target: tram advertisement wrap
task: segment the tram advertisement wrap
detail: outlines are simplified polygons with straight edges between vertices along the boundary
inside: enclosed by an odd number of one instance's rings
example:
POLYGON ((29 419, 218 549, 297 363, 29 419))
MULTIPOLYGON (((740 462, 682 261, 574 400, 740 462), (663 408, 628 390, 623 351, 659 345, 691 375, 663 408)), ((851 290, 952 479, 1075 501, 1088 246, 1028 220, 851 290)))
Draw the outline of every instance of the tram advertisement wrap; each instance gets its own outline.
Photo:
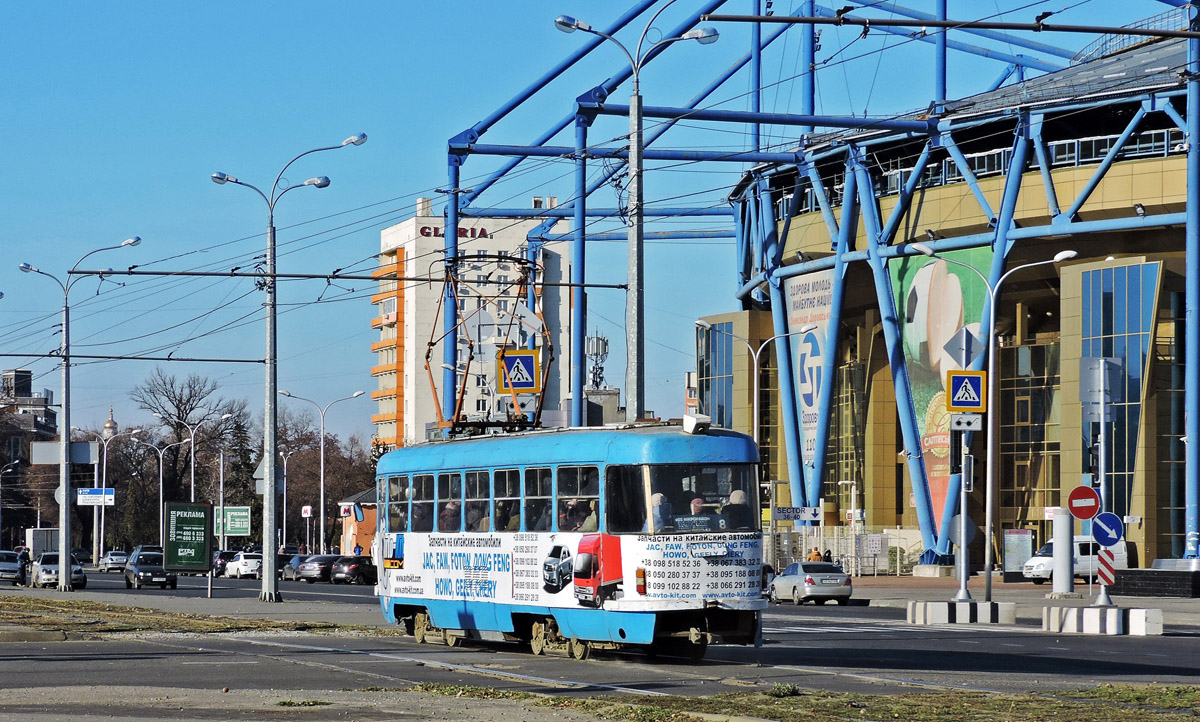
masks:
POLYGON ((391 533, 384 548, 403 548, 405 557, 402 568, 384 564, 381 592, 386 597, 507 603, 560 607, 574 606, 597 607, 626 598, 684 600, 724 598, 755 599, 761 597, 762 538, 759 533, 688 534, 676 535, 612 535, 597 533, 548 533, 405 534, 403 547, 397 547, 391 533), (646 595, 637 595, 638 569, 642 569, 646 595))

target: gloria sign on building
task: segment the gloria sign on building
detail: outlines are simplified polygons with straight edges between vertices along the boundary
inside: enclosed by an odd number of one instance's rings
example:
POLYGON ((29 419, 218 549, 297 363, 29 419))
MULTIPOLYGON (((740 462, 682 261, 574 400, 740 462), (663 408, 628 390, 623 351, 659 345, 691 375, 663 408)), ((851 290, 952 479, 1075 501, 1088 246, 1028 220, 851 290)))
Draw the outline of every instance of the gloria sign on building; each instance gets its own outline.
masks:
POLYGON ((211 568, 212 553, 213 510, 211 504, 189 503, 167 503, 165 525, 166 523, 164 567, 167 571, 207 573, 211 568))

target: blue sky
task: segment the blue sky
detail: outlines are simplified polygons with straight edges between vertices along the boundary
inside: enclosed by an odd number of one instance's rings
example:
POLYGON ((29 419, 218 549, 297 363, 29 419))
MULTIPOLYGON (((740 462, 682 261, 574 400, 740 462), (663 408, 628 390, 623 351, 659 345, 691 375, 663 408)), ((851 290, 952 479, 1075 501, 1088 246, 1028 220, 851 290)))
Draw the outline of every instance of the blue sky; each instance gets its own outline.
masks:
MULTIPOLYGON (((446 185, 445 139, 479 121, 588 38, 556 31, 552 18, 564 12, 603 28, 624 10, 626 3, 461 1, 432 3, 39 3, 0 5, 0 93, 6 102, 0 125, 4 172, 1 177, 0 353, 42 353, 56 348, 60 293, 51 280, 16 270, 23 260, 61 277, 83 253, 139 234, 142 245, 92 257, 81 266, 172 270, 249 268, 264 248, 265 205, 251 190, 213 184, 208 176, 219 169, 265 189, 283 164, 299 152, 366 131, 368 144, 304 158, 287 175, 292 182, 328 174, 330 188, 294 190, 277 207, 281 272, 370 271, 382 228, 411 216, 416 199, 446 185)), ((173 351, 178 356, 258 358, 263 354, 261 296, 247 279, 120 279, 125 285, 80 279, 71 293, 73 352, 100 354, 173 351)), ((647 249, 647 405, 664 417, 681 413, 683 372, 694 368, 692 323, 697 316, 736 310, 733 241, 654 243, 647 249)), ((370 283, 359 281, 328 288, 321 281, 281 284, 279 387, 322 402, 373 388, 370 283)), ((929 101, 931 50, 876 33, 856 42, 857 28, 827 28, 822 40, 819 109, 829 113, 885 114, 925 106, 929 101)), ((643 93, 649 105, 680 105, 747 49, 747 26, 725 25, 716 45, 679 44, 642 75, 643 93)), ((571 110, 571 99, 619 69, 625 56, 607 46, 486 135, 483 142, 525 144, 571 110)), ((153 362, 82 363, 73 374, 73 424, 97 427, 112 404, 125 427, 151 421, 128 400, 128 391, 154 368, 153 362)), ((1152 0, 1027 2, 950 2, 954 19, 1007 11, 1006 20, 1029 21, 1043 9, 1064 9, 1059 22, 1119 24, 1169 9, 1152 0)), ((705 166, 648 170, 647 201, 671 197, 681 206, 717 206, 743 168, 705 166)), ((475 205, 526 206, 534 195, 571 196, 570 168, 544 161, 501 183, 475 205)), ((226 395, 246 397, 254 414, 261 414, 263 378, 261 366, 172 363, 164 368, 178 376, 199 372, 219 380, 226 395)), ((610 384, 623 386, 623 293, 593 291, 589 331, 598 330, 614 342, 605 373, 610 384)), ((763 110, 799 112, 795 40, 767 53, 763 72, 769 82, 785 79, 765 94, 763 110)), ((742 129, 709 127, 673 130, 661 147, 742 149, 748 143, 742 129)), ((951 97, 983 89, 1003 68, 993 61, 960 58, 951 64, 951 97)), ((327 418, 332 432, 370 436, 375 405, 365 397, 335 406, 327 418)), ((598 243, 589 246, 589 282, 622 283, 626 264, 622 244, 598 243)), ((51 360, 2 359, 2 366, 34 368, 37 387, 58 391, 57 365, 51 360)), ((744 74, 713 96, 726 109, 748 108, 744 74)), ((463 170, 464 187, 497 165, 487 158, 471 158, 463 170)), ((598 122, 591 139, 619 138, 624 119, 598 122)), ((1037 40, 1078 49, 1089 38, 1042 35, 1037 40)), ((672 28, 691 0, 672 5, 657 27, 672 28)), ((723 12, 750 13, 751 0, 731 0, 723 12)), ((617 194, 605 189, 590 204, 615 206, 617 194)), ((907 5, 930 12, 930 0, 914 0, 907 5)), ((767 133, 770 142, 787 142, 787 135, 767 133)))

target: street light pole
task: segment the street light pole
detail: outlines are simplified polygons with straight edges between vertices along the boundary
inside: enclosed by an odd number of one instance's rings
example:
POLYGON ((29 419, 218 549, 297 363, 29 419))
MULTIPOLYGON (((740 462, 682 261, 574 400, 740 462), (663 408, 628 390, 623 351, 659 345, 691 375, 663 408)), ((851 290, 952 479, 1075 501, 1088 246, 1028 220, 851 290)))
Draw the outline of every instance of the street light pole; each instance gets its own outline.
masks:
POLYGON ((578 30, 609 40, 620 48, 630 62, 632 86, 629 104, 628 197, 627 206, 628 256, 626 312, 627 352, 626 385, 626 421, 631 423, 645 417, 644 319, 644 278, 643 167, 643 119, 639 77, 642 67, 656 48, 681 40, 696 39, 701 45, 716 42, 719 36, 717 30, 711 27, 695 28, 680 36, 660 40, 642 51, 646 38, 655 21, 675 0, 670 0, 651 17, 632 53, 616 38, 570 16, 562 15, 555 19, 555 26, 567 34, 578 30))
POLYGON ((978 269, 961 261, 940 256, 929 246, 923 243, 911 243, 911 248, 924 255, 968 268, 979 276, 987 290, 989 305, 989 321, 992 328, 986 343, 987 354, 986 445, 985 496, 985 546, 984 577, 985 583, 984 602, 991 602, 992 584, 994 513, 993 509, 996 459, 995 449, 996 405, 996 352, 997 336, 994 332, 999 290, 1004 281, 1017 271, 1043 265, 1058 264, 1076 257, 1077 252, 1072 250, 1061 251, 1051 259, 1019 265, 1004 273, 993 287, 978 269))
MULTIPOLYGON (((789 336, 806 334, 818 328, 815 324, 808 324, 795 331, 775 335, 765 340, 756 348, 745 338, 737 334, 715 328, 711 322, 701 319, 694 322, 699 329, 723 333, 742 342, 751 354, 752 362, 752 405, 752 436, 757 450, 760 442, 760 416, 759 407, 760 399, 759 362, 761 353, 772 341, 789 336)), ((775 533, 775 490, 773 480, 767 479, 770 483, 768 494, 768 501, 770 505, 770 543, 771 558, 767 561, 774 565, 775 533)))
MULTIPOLYGON (((197 437, 197 431, 204 422, 204 418, 198 421, 193 425, 184 420, 170 417, 156 411, 153 416, 163 421, 171 423, 178 423, 188 428, 190 437, 194 441, 197 437)), ((195 501, 195 464, 196 454, 195 445, 193 442, 190 447, 190 479, 191 483, 190 500, 193 504, 195 501)), ((219 420, 223 421, 232 417, 233 413, 226 413, 221 416, 219 420)))
POLYGON ((330 402, 323 407, 314 400, 292 394, 284 390, 279 390, 279 394, 286 397, 304 401, 313 404, 319 412, 320 424, 320 440, 319 444, 320 454, 320 493, 319 497, 320 511, 319 517, 320 525, 319 543, 322 554, 327 553, 325 541, 325 414, 331 406, 337 403, 359 397, 364 394, 364 391, 357 391, 347 397, 340 398, 330 402))
POLYGON ((137 442, 156 451, 159 459, 159 546, 163 546, 164 542, 165 524, 164 474, 164 459, 165 451, 174 446, 178 446, 184 443, 189 443, 193 440, 190 438, 161 447, 145 442, 137 442))
POLYGON ((283 453, 283 483, 282 506, 282 545, 286 547, 287 541, 287 504, 288 470, 288 462, 290 458, 295 452, 294 450, 283 453))
MULTIPOLYGON (((280 188, 280 182, 288 167, 301 158, 314 153, 361 145, 367 141, 367 135, 361 133, 345 140, 339 145, 312 149, 295 156, 278 173, 270 189, 270 196, 257 187, 222 172, 212 174, 211 179, 218 184, 232 183, 252 189, 262 197, 268 208, 267 247, 265 259, 265 294, 266 326, 264 436, 264 484, 263 529, 264 549, 274 538, 277 524, 275 467, 277 455, 277 431, 278 423, 275 397, 277 392, 276 323, 276 231, 273 217, 276 204, 287 191, 306 186, 325 188, 331 183, 327 176, 314 177, 302 183, 280 188)), ((260 602, 282 602, 279 592, 277 574, 277 555, 264 553, 260 602)))
MULTIPOLYGON (((103 251, 138 245, 141 237, 134 236, 115 246, 108 246, 92 250, 78 259, 68 272, 65 282, 50 274, 28 263, 19 263, 19 270, 27 273, 31 272, 48 277, 58 283, 63 292, 62 321, 62 332, 60 350, 62 383, 59 428, 61 450, 59 491, 62 498, 59 511, 59 553, 68 553, 71 548, 70 510, 71 496, 70 473, 70 378, 69 291, 74 283, 70 276, 83 260, 96 253, 103 251)), ((59 573, 57 589, 61 591, 73 591, 69 565, 63 564, 68 573, 59 573)))
MULTIPOLYGON (((0 531, 1 533, 3 528, 2 519, 3 506, 2 489, 2 482, 3 474, 7 473, 15 468, 19 468, 21 461, 17 459, 0 468, 0 531)), ((3 546, 3 541, 0 537, 0 546, 3 546)))
MULTIPOLYGON (((94 534, 93 547, 93 563, 98 565, 100 557, 104 552, 105 526, 105 491, 107 487, 107 454, 108 444, 114 439, 126 436, 134 437, 143 430, 137 427, 128 432, 114 434, 106 438, 101 434, 96 434, 96 441, 102 444, 102 467, 98 485, 101 490, 101 502, 98 508, 98 520, 98 534, 94 534)), ((73 429, 83 431, 77 427, 72 427, 73 429)))

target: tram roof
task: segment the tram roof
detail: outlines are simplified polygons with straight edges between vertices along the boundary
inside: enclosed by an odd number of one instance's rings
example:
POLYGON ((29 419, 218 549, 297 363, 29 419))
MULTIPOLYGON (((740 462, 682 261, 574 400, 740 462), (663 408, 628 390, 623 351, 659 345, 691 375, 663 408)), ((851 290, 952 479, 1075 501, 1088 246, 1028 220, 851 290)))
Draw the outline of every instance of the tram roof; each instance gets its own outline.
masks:
POLYGON ((712 429, 702 434, 686 434, 679 425, 658 424, 623 427, 598 427, 558 429, 427 442, 391 451, 379 459, 378 473, 394 473, 435 470, 562 464, 738 463, 757 462, 758 454, 753 440, 748 435, 721 429, 712 429))

